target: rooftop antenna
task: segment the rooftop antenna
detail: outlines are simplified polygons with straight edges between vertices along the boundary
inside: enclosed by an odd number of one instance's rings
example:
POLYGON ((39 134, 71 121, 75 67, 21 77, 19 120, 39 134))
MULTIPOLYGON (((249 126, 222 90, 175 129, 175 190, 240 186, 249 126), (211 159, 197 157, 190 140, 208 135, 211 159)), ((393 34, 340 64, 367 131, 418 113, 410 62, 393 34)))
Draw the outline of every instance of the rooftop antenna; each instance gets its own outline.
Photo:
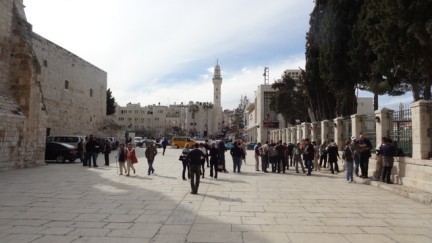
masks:
POLYGON ((269 84, 269 67, 265 67, 264 70, 263 77, 264 75, 264 84, 269 84))

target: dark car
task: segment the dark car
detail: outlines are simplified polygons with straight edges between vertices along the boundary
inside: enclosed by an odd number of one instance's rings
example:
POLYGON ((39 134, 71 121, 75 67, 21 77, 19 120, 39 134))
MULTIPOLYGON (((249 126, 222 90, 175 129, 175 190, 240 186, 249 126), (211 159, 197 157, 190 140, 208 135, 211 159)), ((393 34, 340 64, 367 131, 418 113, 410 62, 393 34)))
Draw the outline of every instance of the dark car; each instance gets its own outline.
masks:
POLYGON ((247 144, 247 149, 249 150, 253 150, 257 143, 252 142, 247 144))
POLYGON ((75 162, 77 155, 77 148, 74 146, 67 144, 63 143, 51 142, 47 142, 46 145, 45 156, 45 160, 53 160, 57 162, 64 162, 67 160, 71 162, 75 162))

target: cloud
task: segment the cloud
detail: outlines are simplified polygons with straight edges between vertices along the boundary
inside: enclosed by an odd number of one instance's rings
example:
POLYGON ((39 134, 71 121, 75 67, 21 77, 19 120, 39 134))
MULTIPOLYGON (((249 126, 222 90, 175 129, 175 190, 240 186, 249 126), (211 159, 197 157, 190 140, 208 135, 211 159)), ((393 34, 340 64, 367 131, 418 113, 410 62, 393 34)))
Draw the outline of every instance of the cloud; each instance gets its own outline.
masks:
POLYGON ((275 0, 270 1, 228 0, 213 1, 203 0, 190 0, 186 1, 170 0, 153 1, 147 0, 90 0, 47 0, 25 1, 28 20, 33 24, 34 31, 108 72, 108 85, 117 101, 122 105, 139 102, 144 105, 170 102, 213 101, 213 85, 211 80, 216 59, 219 58, 223 73, 222 100, 223 108, 235 108, 241 95, 252 96, 257 85, 262 84, 262 71, 265 65, 270 67, 270 75, 277 79, 285 68, 304 66, 304 39, 308 26, 309 14, 312 10, 313 1, 298 1, 275 0), (49 8, 56 11, 45 11, 49 8))

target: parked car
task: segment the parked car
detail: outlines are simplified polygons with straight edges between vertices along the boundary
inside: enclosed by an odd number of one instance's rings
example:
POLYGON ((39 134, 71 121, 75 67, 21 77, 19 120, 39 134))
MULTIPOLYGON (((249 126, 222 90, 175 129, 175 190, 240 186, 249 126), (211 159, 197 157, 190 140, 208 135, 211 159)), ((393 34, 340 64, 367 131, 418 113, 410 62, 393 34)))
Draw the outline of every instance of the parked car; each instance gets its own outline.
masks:
POLYGON ((253 142, 251 142, 247 144, 247 150, 253 150, 257 143, 253 142))
POLYGON ((192 146, 197 143, 195 140, 194 140, 189 136, 174 136, 171 141, 171 145, 175 148, 184 148, 185 144, 190 144, 188 145, 192 146))
POLYGON ((73 146, 77 146, 77 145, 80 140, 85 140, 85 136, 83 135, 58 135, 56 136, 50 136, 46 137, 46 142, 50 142, 65 143, 73 146))
POLYGON ((45 155, 45 160, 49 160, 59 162, 65 162, 67 159, 69 162, 73 162, 76 160, 77 154, 77 148, 74 146, 64 143, 51 142, 47 142, 46 144, 45 155))
POLYGON ((145 139, 143 139, 136 141, 135 144, 137 147, 142 147, 140 148, 146 147, 147 141, 149 140, 145 139))

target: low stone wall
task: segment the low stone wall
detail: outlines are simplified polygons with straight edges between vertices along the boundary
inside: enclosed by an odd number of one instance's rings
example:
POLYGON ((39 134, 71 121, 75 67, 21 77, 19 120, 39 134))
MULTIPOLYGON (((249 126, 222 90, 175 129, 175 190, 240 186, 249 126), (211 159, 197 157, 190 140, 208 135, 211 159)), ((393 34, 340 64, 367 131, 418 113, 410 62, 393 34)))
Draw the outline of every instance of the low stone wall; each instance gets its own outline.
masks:
MULTIPOLYGON (((396 184, 400 184, 405 186, 410 187, 429 192, 432 192, 432 160, 428 160, 416 159, 404 157, 395 157, 395 160, 393 168, 391 177, 392 181, 396 184)), ((374 155, 370 158, 369 167, 369 175, 372 176, 376 166, 376 156, 374 155)))

